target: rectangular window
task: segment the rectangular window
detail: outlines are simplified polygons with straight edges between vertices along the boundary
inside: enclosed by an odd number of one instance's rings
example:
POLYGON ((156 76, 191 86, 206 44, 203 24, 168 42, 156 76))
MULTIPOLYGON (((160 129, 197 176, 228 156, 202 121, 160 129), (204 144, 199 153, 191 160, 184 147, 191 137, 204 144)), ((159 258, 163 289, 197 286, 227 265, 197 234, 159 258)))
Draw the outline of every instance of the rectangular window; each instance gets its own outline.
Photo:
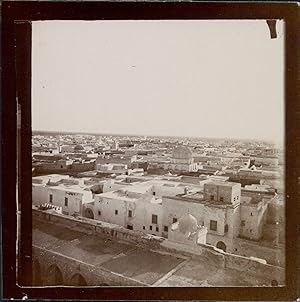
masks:
POLYGON ((241 226, 245 226, 245 220, 242 220, 241 222, 241 226))
POLYGON ((143 226, 143 230, 145 230, 145 226, 143 226))
POLYGON ((177 218, 173 218, 173 223, 176 223, 177 222, 177 218))
POLYGON ((224 198, 222 197, 220 197, 220 202, 224 202, 224 198))
POLYGON ((53 203, 53 195, 51 193, 49 196, 49 203, 53 203))
POLYGON ((211 220, 210 221, 210 230, 215 231, 217 231, 217 221, 211 220))
POLYGON ((152 230, 152 226, 149 226, 149 229, 152 230))
POLYGON ((115 215, 118 215, 118 210, 115 210, 115 215))
POLYGON ((159 232, 159 227, 156 227, 156 232, 159 232))
POLYGON ((164 226, 164 232, 168 232, 168 226, 164 226))
POLYGON ((65 205, 67 208, 68 204, 68 199, 69 198, 65 197, 65 205))
POLYGON ((133 230, 133 226, 131 225, 127 225, 127 229, 132 230, 133 230))
POLYGON ((157 224, 158 216, 153 214, 152 217, 152 224, 157 224))
POLYGON ((101 212, 102 211, 98 210, 98 215, 101 216, 101 212))
POLYGON ((129 210, 128 213, 128 217, 131 218, 132 216, 132 210, 129 210))
POLYGON ((155 194, 157 193, 153 192, 153 196, 157 195, 155 194))
POLYGON ((210 195, 210 200, 213 201, 214 199, 214 195, 210 195))

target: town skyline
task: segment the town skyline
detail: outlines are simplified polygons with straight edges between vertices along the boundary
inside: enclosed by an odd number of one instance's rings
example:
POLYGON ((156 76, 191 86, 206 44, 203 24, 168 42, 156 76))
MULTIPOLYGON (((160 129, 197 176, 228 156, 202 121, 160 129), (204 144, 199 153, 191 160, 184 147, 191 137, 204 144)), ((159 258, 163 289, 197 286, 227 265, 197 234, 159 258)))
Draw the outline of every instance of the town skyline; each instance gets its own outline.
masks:
POLYGON ((264 139, 247 138, 231 137, 219 137, 197 136, 185 136, 169 135, 151 134, 147 135, 143 134, 125 133, 107 133, 96 132, 74 131, 53 130, 36 129, 32 129, 32 135, 36 135, 36 133, 45 133, 59 135, 82 135, 105 136, 116 136, 116 137, 120 136, 139 137, 143 137, 141 136, 148 137, 169 138, 192 139, 222 140, 243 141, 254 141, 267 143, 272 144, 282 145, 282 142, 275 141, 264 139))

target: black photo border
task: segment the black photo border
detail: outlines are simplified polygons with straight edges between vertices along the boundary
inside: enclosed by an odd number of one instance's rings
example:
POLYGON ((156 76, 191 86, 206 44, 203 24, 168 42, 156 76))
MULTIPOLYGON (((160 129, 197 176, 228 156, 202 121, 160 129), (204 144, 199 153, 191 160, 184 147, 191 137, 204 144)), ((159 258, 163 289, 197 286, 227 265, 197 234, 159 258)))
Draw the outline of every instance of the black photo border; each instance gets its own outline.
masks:
POLYGON ((19 299, 27 295, 29 299, 53 299, 138 300, 174 299, 179 300, 296 300, 298 295, 297 288, 299 277, 297 270, 299 261, 298 250, 299 207, 298 203, 299 151, 299 90, 297 84, 297 75, 299 71, 299 23, 297 3, 275 2, 131 2, 122 2, 28 1, 3 1, 2 6, 2 74, 1 121, 1 173, 2 227, 2 272, 3 297, 19 299), (31 31, 31 21, 38 20, 100 20, 131 19, 135 20, 170 19, 283 19, 285 23, 285 141, 286 227, 286 287, 244 287, 174 288, 136 288, 120 287, 102 288, 86 287, 82 288, 70 287, 37 288, 30 286, 32 253, 31 188, 31 31), (20 144, 18 165, 20 186, 18 193, 21 207, 20 254, 18 261, 19 277, 17 283, 16 276, 16 206, 17 132, 19 136, 18 144, 20 144), (17 99, 21 110, 21 131, 17 130, 17 99))

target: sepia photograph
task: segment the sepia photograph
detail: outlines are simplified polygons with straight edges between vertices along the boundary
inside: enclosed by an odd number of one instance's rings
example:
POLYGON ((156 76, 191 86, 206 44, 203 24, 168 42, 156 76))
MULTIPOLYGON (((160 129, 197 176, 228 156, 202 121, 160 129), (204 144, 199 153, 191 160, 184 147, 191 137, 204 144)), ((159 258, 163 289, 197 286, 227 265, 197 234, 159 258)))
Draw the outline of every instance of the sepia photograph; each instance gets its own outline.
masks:
POLYGON ((281 19, 158 20, 45 20, 32 22, 31 62, 32 252, 32 286, 39 287, 57 286, 138 287, 286 287, 285 142, 285 21, 281 19))

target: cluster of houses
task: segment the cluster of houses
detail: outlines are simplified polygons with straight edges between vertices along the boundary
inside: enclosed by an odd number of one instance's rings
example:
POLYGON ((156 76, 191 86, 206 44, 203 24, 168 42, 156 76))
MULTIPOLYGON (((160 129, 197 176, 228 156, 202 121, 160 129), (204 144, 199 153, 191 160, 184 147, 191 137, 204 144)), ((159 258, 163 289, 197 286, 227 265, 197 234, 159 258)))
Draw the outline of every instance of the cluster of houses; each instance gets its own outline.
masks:
POLYGON ((81 136, 75 142, 73 136, 67 136, 68 145, 55 145, 55 136, 48 144, 48 149, 37 146, 37 141, 42 141, 47 147, 47 139, 43 137, 38 139, 33 146, 33 163, 32 198, 33 206, 43 210, 50 210, 65 215, 80 216, 121 226, 132 231, 163 237, 178 243, 187 245, 208 244, 227 252, 251 257, 259 255, 269 263, 278 264, 283 254, 284 233, 283 170, 282 162, 283 154, 276 149, 250 145, 234 145, 229 142, 211 143, 180 143, 171 140, 165 141, 156 139, 142 138, 135 141, 108 137, 97 144, 94 136, 81 136), (276 248, 275 258, 271 248, 276 248))
MULTIPOLYGON (((199 177, 166 175, 156 176, 122 174, 112 178, 83 177, 78 178, 67 175, 53 174, 33 177, 32 184, 32 198, 33 206, 45 208, 45 204, 52 205, 57 212, 66 215, 81 216, 118 225, 137 232, 164 237, 182 244, 194 245, 200 243, 212 245, 227 252, 249 256, 257 256, 253 254, 247 255, 247 251, 241 247, 240 240, 246 240, 259 247, 262 240, 279 225, 283 228, 284 216, 283 201, 279 202, 280 196, 269 185, 250 185, 243 187, 238 183, 228 181, 228 177, 203 175, 199 177)), ((283 235, 279 232, 275 241, 269 242, 270 246, 283 243, 283 235)), ((269 261, 268 254, 265 258, 269 261)))

